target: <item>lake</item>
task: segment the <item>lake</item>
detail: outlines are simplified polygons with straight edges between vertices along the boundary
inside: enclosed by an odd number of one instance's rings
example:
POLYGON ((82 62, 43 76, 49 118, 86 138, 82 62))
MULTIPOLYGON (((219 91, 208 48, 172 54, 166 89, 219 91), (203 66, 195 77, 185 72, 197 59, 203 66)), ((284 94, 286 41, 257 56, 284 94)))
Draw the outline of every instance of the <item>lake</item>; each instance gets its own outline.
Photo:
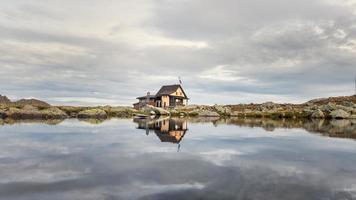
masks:
POLYGON ((11 121, 3 122, 0 127, 0 199, 24 199, 29 200, 49 199, 53 200, 66 199, 103 199, 107 200, 122 199, 230 199, 304 200, 356 199, 356 121, 338 120, 333 121, 317 120, 282 120, 194 118, 190 119, 174 118, 146 119, 113 119, 105 121, 92 120, 82 121, 71 119, 63 121, 11 121))

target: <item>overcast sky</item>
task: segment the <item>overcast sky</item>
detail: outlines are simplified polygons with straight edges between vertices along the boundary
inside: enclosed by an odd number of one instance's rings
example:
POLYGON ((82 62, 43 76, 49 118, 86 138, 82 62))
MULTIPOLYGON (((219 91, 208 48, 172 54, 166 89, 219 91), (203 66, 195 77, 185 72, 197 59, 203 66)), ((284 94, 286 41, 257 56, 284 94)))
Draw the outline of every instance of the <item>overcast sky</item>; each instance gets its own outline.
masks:
POLYGON ((312 98, 339 95, 350 95, 354 93, 354 79, 356 72, 356 1, 352 0, 134 0, 127 1, 121 0, 37 0, 8 0, 0 2, 0 93, 14 99, 34 97, 45 100, 53 104, 84 105, 102 104, 131 105, 137 96, 142 96, 148 91, 155 94, 161 85, 178 83, 178 76, 182 77, 183 85, 191 103, 202 104, 215 104, 261 102, 269 101, 282 102, 302 102, 312 98))

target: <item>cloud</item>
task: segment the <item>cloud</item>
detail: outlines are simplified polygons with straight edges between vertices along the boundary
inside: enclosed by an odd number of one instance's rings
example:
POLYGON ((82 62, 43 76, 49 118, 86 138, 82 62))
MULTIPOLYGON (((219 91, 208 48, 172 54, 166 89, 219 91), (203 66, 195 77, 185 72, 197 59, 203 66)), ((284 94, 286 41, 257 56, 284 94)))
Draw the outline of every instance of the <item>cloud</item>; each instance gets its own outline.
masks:
POLYGON ((55 104, 109 104, 130 105, 139 96, 149 91, 157 91, 162 84, 176 84, 180 75, 192 103, 234 103, 283 99, 292 102, 301 102, 314 97, 352 94, 356 59, 356 7, 352 1, 342 1, 326 0, 309 1, 275 0, 271 1, 245 0, 240 1, 226 0, 221 1, 203 0, 185 1, 137 0, 128 2, 122 1, 80 1, 43 2, 17 0, 9 2, 1 2, 0 23, 0 92, 13 98, 32 97, 41 98, 55 104))

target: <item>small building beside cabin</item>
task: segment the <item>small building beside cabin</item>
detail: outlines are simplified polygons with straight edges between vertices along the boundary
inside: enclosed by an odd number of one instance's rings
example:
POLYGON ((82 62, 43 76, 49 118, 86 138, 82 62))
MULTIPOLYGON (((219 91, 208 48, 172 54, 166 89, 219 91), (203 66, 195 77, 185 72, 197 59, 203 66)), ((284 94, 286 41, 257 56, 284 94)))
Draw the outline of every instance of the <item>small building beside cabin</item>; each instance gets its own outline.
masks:
POLYGON ((188 99, 189 99, 183 89, 182 86, 177 84, 178 85, 168 85, 162 86, 158 92, 154 95, 152 95, 148 92, 146 96, 136 97, 140 101, 134 104, 134 108, 138 110, 147 105, 164 108, 174 108, 178 106, 184 106, 188 104, 188 99))

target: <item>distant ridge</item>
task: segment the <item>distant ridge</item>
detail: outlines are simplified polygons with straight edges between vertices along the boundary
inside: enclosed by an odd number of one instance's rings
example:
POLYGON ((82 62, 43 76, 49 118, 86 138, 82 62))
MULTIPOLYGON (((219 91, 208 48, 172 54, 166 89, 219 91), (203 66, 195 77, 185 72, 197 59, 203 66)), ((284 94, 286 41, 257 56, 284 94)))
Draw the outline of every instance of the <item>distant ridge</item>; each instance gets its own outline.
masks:
POLYGON ((11 102, 8 97, 0 95, 0 104, 10 104, 11 102))
POLYGON ((314 99, 307 102, 306 103, 320 104, 324 104, 331 103, 340 104, 347 101, 347 102, 351 102, 356 103, 356 95, 351 95, 353 96, 340 96, 336 97, 320 98, 314 99))
POLYGON ((43 101, 36 99, 21 99, 17 101, 13 102, 6 96, 0 95, 0 104, 11 105, 22 107, 26 105, 29 105, 40 108, 47 108, 51 107, 51 105, 43 101))

